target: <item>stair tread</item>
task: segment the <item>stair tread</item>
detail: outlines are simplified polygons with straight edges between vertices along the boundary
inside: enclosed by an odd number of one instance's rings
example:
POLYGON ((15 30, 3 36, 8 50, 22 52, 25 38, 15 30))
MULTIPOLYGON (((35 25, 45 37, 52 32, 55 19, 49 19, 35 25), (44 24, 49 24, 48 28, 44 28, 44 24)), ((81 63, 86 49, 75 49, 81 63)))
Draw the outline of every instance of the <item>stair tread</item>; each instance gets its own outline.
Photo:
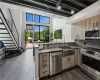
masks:
POLYGON ((5 41, 14 41, 12 40, 6 40, 0 39, 0 40, 5 41))
POLYGON ((15 44, 13 43, 3 43, 6 44, 15 44))
POLYGON ((8 33, 0 33, 1 34, 10 34, 8 33))
POLYGON ((4 23, 0 22, 1 25, 4 25, 4 23))
POLYGON ((16 45, 8 45, 5 47, 16 47, 16 45))
POLYGON ((5 28, 0 28, 0 30, 8 30, 5 28))
POLYGON ((10 37, 0 37, 1 38, 12 38, 10 37))

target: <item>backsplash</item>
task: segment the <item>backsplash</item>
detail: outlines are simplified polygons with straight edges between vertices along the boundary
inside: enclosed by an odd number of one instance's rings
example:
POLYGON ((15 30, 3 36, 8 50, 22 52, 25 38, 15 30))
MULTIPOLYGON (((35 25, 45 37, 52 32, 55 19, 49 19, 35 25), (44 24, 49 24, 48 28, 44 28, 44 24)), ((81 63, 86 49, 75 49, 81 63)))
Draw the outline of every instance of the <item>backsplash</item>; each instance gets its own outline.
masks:
POLYGON ((40 47, 44 49, 51 48, 62 47, 67 46, 71 46, 71 45, 75 46, 77 45, 73 42, 68 42, 70 43, 49 43, 45 44, 44 42, 44 44, 40 44, 40 47))
POLYGON ((98 40, 77 40, 76 43, 77 44, 80 46, 84 47, 88 47, 100 49, 100 39, 98 40))

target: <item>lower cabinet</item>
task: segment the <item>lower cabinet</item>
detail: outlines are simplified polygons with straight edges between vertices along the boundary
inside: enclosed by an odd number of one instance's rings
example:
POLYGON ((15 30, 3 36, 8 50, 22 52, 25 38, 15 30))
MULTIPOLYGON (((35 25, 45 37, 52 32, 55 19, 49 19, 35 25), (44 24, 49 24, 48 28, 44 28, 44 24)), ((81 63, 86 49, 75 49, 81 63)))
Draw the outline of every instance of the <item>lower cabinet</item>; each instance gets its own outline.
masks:
POLYGON ((49 70, 49 66, 50 62, 49 64, 50 58, 49 53, 41 53, 39 56, 39 76, 40 78, 48 76, 50 72, 49 70))
POLYGON ((75 58, 74 57, 76 56, 72 55, 68 55, 70 56, 62 57, 62 69, 64 70, 75 66, 74 60, 75 58))

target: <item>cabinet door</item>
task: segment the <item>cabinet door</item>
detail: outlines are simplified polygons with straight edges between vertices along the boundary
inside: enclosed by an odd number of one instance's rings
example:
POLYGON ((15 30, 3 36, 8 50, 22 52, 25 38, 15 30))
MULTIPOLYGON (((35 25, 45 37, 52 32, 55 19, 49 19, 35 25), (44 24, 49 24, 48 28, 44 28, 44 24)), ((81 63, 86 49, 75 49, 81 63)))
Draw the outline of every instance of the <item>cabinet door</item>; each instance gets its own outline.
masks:
POLYGON ((96 27, 99 28, 100 28, 100 14, 96 16, 96 27))
POLYGON ((85 31, 89 31, 91 27, 91 19, 89 18, 87 19, 86 20, 86 24, 85 31))
POLYGON ((95 22, 95 16, 94 16, 90 18, 90 22, 91 28, 92 29, 96 27, 95 22))
POLYGON ((64 70, 68 68, 68 57, 62 57, 62 69, 64 70))
POLYGON ((76 39, 77 31, 77 23, 73 23, 72 26, 71 31, 71 35, 72 39, 76 39))
POLYGON ((81 33, 80 39, 83 40, 85 40, 85 30, 86 24, 86 20, 82 20, 84 21, 81 21, 81 29, 80 33, 81 33))
POLYGON ((78 30, 78 34, 77 32, 78 36, 79 41, 80 40, 84 40, 85 38, 85 20, 80 21, 78 23, 78 27, 77 25, 78 29, 77 27, 78 30))
POLYGON ((69 64, 69 68, 76 66, 75 65, 75 61, 74 63, 75 59, 74 57, 76 56, 72 55, 68 57, 69 64))

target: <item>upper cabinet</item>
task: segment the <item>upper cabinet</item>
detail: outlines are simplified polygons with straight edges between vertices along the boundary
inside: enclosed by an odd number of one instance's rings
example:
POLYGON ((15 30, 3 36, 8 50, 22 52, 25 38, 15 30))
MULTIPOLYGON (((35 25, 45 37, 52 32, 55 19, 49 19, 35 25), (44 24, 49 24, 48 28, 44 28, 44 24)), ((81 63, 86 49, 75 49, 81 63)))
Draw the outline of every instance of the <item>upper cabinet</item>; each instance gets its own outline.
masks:
POLYGON ((95 16, 94 16, 84 20, 77 22, 72 24, 72 32, 71 36, 72 34, 72 39, 84 40, 85 38, 85 31, 90 31, 88 30, 96 29, 100 28, 100 14, 95 16))
POLYGON ((85 39, 85 20, 81 20, 83 21, 80 21, 76 23, 72 24, 72 39, 78 39, 82 40, 85 39))

